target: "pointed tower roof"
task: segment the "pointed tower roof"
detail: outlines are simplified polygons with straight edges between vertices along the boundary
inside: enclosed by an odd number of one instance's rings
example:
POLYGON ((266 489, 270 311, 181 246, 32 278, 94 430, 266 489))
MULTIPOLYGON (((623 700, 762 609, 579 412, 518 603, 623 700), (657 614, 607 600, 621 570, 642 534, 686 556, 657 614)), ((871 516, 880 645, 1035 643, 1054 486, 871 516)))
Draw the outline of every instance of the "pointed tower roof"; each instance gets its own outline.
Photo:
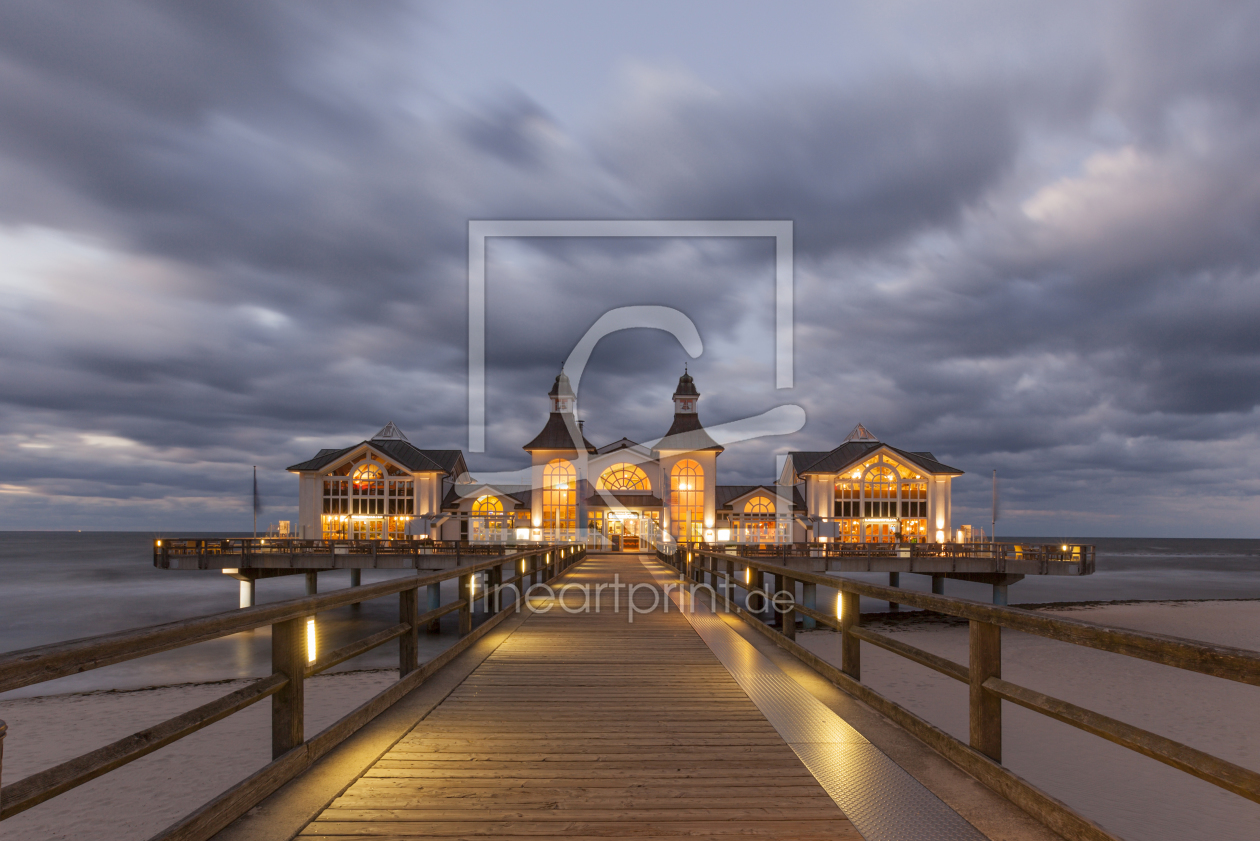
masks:
POLYGON ((721 452, 725 449, 710 437, 699 420, 696 406, 700 395, 692 377, 685 371, 680 379, 673 397, 676 409, 671 427, 663 438, 656 443, 655 449, 696 451, 707 450, 721 452))
POLYGON ((586 439, 574 412, 576 398, 567 375, 561 370, 548 393, 552 408, 547 422, 542 431, 522 449, 531 453, 537 450, 555 450, 576 452, 574 444, 576 431, 576 438, 588 453, 596 453, 596 448, 586 439))
POLYGON ((407 436, 397 427, 393 421, 390 421, 377 433, 370 439, 373 441, 380 441, 397 440, 409 442, 407 436))
POLYGON ((861 443, 878 443, 879 439, 859 422, 845 439, 846 443, 856 442, 861 443))

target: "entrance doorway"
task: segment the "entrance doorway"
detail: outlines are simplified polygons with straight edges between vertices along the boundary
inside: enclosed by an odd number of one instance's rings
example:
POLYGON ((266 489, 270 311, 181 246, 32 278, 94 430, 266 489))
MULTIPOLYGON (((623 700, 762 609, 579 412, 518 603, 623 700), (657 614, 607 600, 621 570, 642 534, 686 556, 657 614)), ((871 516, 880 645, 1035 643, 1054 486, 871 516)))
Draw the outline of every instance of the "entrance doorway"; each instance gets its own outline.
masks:
POLYGON ((649 536, 648 531, 650 521, 637 512, 609 512, 606 518, 606 535, 611 542, 613 551, 632 552, 646 551, 649 536))

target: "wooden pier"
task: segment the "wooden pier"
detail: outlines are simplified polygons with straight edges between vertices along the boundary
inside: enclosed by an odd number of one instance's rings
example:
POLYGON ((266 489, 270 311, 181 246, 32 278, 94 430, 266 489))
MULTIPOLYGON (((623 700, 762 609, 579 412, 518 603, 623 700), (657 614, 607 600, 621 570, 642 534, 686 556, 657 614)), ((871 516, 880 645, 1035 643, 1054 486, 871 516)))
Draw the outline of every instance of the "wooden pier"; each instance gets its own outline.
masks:
POLYGON ((1002 706, 1012 702, 1130 749, 1259 803, 1260 774, 1150 732, 1001 679, 1001 631, 1011 629, 1260 687, 1260 653, 959 599, 898 590, 694 547, 654 556, 589 555, 581 545, 558 545, 467 561, 456 570, 413 575, 283 602, 0 655, 0 692, 270 625, 273 673, 209 704, 0 788, 0 821, 25 811, 266 698, 271 698, 273 762, 150 839, 156 841, 439 837, 611 838, 755 837, 887 841, 904 838, 1117 841, 1114 835, 1010 772, 1002 763, 1002 706), (970 738, 961 742, 862 684, 861 643, 877 645, 970 686, 970 738), (304 727, 304 679, 373 648, 397 641, 400 680, 313 736, 304 727), (862 626, 858 597, 883 598, 969 620, 970 661, 954 663, 862 626), (361 601, 397 596, 399 624, 317 657, 303 633, 315 613, 361 601), (457 613, 459 641, 429 663, 418 663, 416 635, 429 621, 457 613), (827 664, 795 643, 799 620, 840 632, 843 661, 827 664), (421 613, 419 593, 448 579, 459 581, 454 600, 421 613), (839 589, 841 614, 810 604, 808 586, 839 589), (488 605, 478 624, 473 608, 478 598, 488 605), (774 602, 774 623, 765 622, 767 596, 774 602))

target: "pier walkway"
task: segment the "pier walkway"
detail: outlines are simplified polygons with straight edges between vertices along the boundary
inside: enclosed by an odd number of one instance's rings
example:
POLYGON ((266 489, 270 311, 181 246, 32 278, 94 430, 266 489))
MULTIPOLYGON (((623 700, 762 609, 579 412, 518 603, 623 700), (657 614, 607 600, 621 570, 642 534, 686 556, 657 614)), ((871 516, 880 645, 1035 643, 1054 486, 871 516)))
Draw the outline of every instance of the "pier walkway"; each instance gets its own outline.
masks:
POLYGON ((678 609, 687 597, 674 591, 667 606, 661 599, 662 586, 678 578, 656 561, 625 556, 591 556, 554 583, 597 586, 621 583, 631 588, 601 590, 598 613, 578 589, 569 589, 564 606, 542 603, 450 694, 327 807, 300 834, 305 839, 441 837, 757 837, 806 839, 980 839, 985 837, 705 607, 690 615, 678 609), (632 593, 635 613, 628 612, 627 593, 632 593))

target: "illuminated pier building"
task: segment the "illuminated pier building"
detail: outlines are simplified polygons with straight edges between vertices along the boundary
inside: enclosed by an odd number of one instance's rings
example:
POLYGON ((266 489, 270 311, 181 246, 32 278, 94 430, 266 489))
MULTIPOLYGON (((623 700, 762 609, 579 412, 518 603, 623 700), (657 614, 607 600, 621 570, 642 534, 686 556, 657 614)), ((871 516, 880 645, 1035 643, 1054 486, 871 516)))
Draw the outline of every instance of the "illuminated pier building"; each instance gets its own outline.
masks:
POLYGON ((548 394, 549 416, 541 431, 522 448, 530 455, 529 481, 514 485, 478 483, 468 470, 461 450, 417 449, 392 422, 370 439, 346 448, 321 450, 314 458, 288 468, 300 477, 298 536, 304 538, 411 538, 492 543, 574 539, 584 528, 588 538, 625 551, 645 550, 659 541, 773 544, 795 542, 943 542, 951 539, 950 504, 951 480, 963 472, 941 463, 929 452, 902 450, 881 442, 860 424, 831 452, 789 452, 776 482, 763 485, 718 485, 717 460, 725 448, 702 425, 698 412, 699 393, 692 377, 684 372, 673 395, 674 419, 665 434, 653 443, 639 443, 624 437, 599 448, 586 439, 569 379, 561 371, 548 394))

